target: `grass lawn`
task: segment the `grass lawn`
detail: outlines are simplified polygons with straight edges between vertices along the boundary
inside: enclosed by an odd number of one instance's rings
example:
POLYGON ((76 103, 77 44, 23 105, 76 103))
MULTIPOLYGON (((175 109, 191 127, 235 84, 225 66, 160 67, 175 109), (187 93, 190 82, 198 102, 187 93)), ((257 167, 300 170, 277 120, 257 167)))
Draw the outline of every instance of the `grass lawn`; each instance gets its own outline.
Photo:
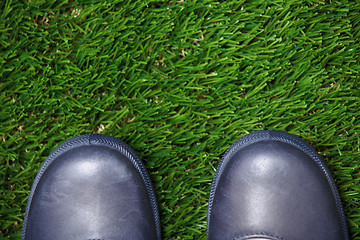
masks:
POLYGON ((0 239, 20 239, 22 223, 29 191, 33 180, 40 166, 50 152, 60 143, 74 136, 89 133, 100 133, 118 137, 134 148, 145 164, 152 178, 159 204, 164 239, 205 239, 207 203, 212 179, 219 160, 230 145, 243 135, 257 130, 268 129, 286 131, 301 137, 314 147, 326 162, 336 182, 342 198, 352 239, 360 239, 360 56, 360 1, 309 0, 239 1, 203 1, 171 0, 166 1, 74 0, 1 0, 0 8, 0 239))

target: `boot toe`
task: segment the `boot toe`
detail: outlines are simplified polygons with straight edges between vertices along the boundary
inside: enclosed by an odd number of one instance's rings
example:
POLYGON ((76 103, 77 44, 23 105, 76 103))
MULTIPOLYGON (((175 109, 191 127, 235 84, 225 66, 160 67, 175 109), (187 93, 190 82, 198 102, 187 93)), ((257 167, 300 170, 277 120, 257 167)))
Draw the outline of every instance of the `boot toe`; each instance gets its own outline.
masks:
POLYGON ((267 232, 269 236, 281 236, 286 239, 347 239, 346 224, 338 194, 335 186, 325 165, 313 149, 297 137, 280 132, 270 131, 261 131, 245 137, 233 145, 225 155, 220 164, 214 179, 209 202, 208 221, 208 239, 232 239, 244 235, 260 236, 267 232))
POLYGON ((53 152, 44 163, 34 183, 29 199, 28 208, 24 224, 23 239, 155 239, 159 238, 159 225, 157 209, 155 198, 149 179, 142 164, 133 151, 125 144, 117 139, 102 135, 84 135, 80 143, 73 140, 69 146, 69 141, 53 152))

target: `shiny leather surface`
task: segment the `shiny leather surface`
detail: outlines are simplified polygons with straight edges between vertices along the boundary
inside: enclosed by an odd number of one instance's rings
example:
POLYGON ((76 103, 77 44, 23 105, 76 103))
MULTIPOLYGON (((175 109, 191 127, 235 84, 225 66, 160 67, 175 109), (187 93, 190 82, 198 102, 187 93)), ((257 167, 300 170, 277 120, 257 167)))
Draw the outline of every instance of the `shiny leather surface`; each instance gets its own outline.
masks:
POLYGON ((274 235, 270 235, 265 233, 258 233, 256 234, 248 234, 242 235, 238 237, 231 239, 234 240, 287 240, 282 237, 274 235))
POLYGON ((339 208, 336 204, 336 198, 329 182, 325 175, 321 165, 301 149, 290 144, 285 141, 277 141, 265 136, 249 144, 245 143, 239 150, 232 152, 227 162, 222 168, 222 173, 213 187, 214 195, 209 206, 208 239, 225 240, 231 240, 245 234, 266 233, 277 236, 281 239, 296 240, 337 240, 348 239, 346 230, 342 229, 342 219, 339 208))
POLYGON ((44 240, 76 239, 80 240, 99 239, 105 240, 132 239, 156 239, 156 233, 155 222, 148 193, 141 176, 126 156, 114 149, 105 146, 90 145, 73 148, 65 152, 58 157, 46 168, 39 181, 33 195, 27 218, 25 239, 44 240))

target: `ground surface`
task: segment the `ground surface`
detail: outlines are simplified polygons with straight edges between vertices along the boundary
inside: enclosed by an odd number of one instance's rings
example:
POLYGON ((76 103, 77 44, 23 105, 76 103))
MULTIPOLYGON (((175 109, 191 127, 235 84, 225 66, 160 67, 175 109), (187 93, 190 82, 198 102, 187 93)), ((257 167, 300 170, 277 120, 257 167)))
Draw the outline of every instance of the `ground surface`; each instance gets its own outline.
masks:
POLYGON ((311 144, 325 160, 338 186, 344 205, 352 239, 360 239, 360 172, 360 122, 359 118, 360 102, 359 78, 360 66, 360 1, 354 1, 187 1, 118 1, 100 0, 86 1, 5 0, 0 2, 0 138, 0 238, 19 239, 28 194, 35 174, 46 157, 58 144, 71 137, 92 132, 106 134, 120 138, 133 147, 143 160, 153 180, 161 212, 164 239, 205 239, 207 202, 213 175, 220 158, 233 142, 247 133, 263 129, 283 130, 299 136, 311 144))

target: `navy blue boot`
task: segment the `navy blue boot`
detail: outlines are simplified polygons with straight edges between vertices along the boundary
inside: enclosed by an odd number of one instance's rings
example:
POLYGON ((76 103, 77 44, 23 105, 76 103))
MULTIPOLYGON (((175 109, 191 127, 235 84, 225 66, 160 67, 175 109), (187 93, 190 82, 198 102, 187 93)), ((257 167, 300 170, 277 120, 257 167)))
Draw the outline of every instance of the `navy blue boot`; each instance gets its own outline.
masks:
POLYGON ((215 175, 210 195, 208 211, 208 240, 252 239, 257 240, 263 239, 280 240, 348 240, 349 238, 345 217, 337 189, 325 164, 313 148, 299 138, 287 133, 276 131, 259 131, 247 135, 241 138, 228 149, 220 163, 215 175))
POLYGON ((140 159, 130 147, 118 139, 104 135, 92 134, 73 138, 63 143, 52 152, 43 164, 34 181, 28 201, 24 222, 22 240, 62 240, 67 239, 84 240, 153 239, 160 240, 160 221, 154 192, 148 175, 140 159))

